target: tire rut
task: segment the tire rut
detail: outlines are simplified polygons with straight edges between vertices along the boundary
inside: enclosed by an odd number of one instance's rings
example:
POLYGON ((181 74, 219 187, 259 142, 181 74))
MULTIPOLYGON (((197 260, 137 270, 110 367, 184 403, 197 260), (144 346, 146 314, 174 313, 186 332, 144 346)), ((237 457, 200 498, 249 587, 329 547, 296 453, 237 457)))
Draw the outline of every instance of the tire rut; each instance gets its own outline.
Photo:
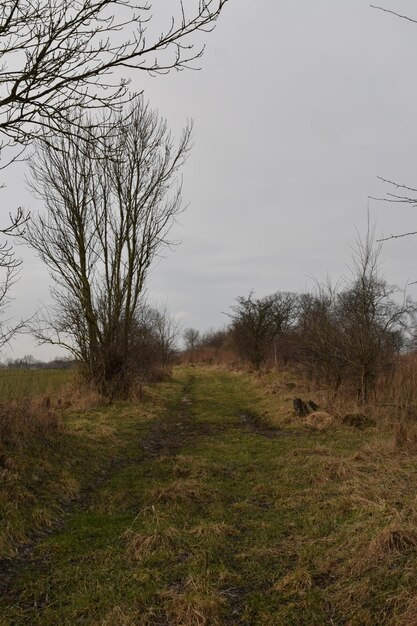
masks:
POLYGON ((217 429, 208 424, 197 424, 192 419, 190 412, 191 401, 189 397, 193 384, 192 376, 183 387, 183 394, 178 408, 174 409, 168 414, 152 423, 149 427, 145 436, 140 438, 139 445, 140 450, 137 457, 126 458, 122 457, 113 459, 94 481, 82 489, 76 497, 59 505, 61 514, 54 524, 49 528, 35 532, 29 540, 17 547, 16 553, 13 557, 0 559, 0 598, 6 599, 12 595, 14 583, 25 570, 36 562, 35 551, 37 546, 49 537, 56 535, 64 531, 70 518, 74 514, 87 510, 90 506, 97 491, 111 479, 117 471, 129 467, 164 456, 175 456, 182 447, 198 437, 213 434, 217 429))

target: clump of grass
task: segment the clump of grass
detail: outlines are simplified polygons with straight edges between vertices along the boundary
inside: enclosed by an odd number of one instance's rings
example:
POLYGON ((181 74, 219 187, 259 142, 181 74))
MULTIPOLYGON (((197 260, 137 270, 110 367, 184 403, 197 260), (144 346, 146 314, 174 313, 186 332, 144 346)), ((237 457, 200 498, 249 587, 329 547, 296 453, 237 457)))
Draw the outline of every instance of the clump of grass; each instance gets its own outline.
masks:
POLYGON ((161 518, 154 506, 151 509, 151 519, 150 524, 152 528, 149 532, 138 532, 133 529, 137 518, 124 534, 124 538, 127 543, 128 554, 136 560, 141 560, 156 552, 169 552, 173 550, 177 547, 180 534, 178 530, 172 526, 163 526, 161 523, 161 518))
POLYGON ((273 585, 273 590, 289 596, 304 594, 312 588, 313 582, 311 575, 306 569, 300 568, 284 576, 273 585))
POLYGON ((409 601, 407 606, 404 612, 397 618, 395 622, 395 626, 415 626, 417 623, 417 595, 409 601))
POLYGON ((222 609, 225 603, 225 599, 217 591, 213 590, 205 579, 201 580, 194 577, 190 576, 182 586, 178 589, 171 589, 161 592, 160 596, 163 602, 166 615, 169 624, 173 626, 219 626, 223 623, 222 616, 222 609))
POLYGON ((305 419, 305 423, 311 428, 318 430, 324 430, 333 426, 334 426, 335 421, 332 415, 324 411, 317 411, 308 415, 305 419))
POLYGON ((203 460, 196 457, 185 455, 177 455, 173 469, 173 473, 179 478, 185 478, 202 479, 206 478, 209 472, 207 465, 203 460))
POLYGON ((127 531, 125 535, 128 545, 128 553, 139 561, 146 557, 155 552, 165 551, 169 552, 175 548, 178 542, 179 532, 176 528, 170 526, 163 529, 156 529, 150 534, 131 531, 127 531))
POLYGON ((354 478, 356 474, 355 468, 352 465, 352 464, 341 458, 335 457, 331 457, 326 459, 319 477, 320 480, 341 481, 349 480, 354 478))
POLYGON ((282 556, 282 552, 279 548, 269 547, 254 547, 241 552, 236 555, 236 559, 244 560, 261 559, 274 558, 278 558, 282 556))
POLYGON ((404 527, 398 524, 385 527, 369 544, 368 552, 371 559, 380 560, 393 555, 403 554, 410 551, 417 552, 417 532, 414 528, 404 527))
MULTIPOLYGON (((134 615, 130 615, 121 607, 116 605, 108 615, 106 615, 102 622, 102 626, 138 626, 139 624, 145 626, 145 624, 146 623, 142 621, 138 622, 137 617, 139 617, 134 615)), ((149 622, 147 622, 146 626, 148 626, 149 622)))

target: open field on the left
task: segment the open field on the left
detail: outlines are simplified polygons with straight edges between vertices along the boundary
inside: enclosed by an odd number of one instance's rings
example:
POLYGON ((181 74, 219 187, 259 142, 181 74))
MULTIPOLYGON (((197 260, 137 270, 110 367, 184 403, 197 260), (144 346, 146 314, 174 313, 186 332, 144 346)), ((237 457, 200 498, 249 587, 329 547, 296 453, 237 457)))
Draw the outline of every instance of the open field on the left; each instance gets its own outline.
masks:
POLYGON ((0 403, 8 400, 46 396, 58 396, 74 378, 74 371, 71 369, 25 369, 8 369, 0 370, 0 403))
POLYGON ((139 440, 146 424, 167 407, 179 392, 176 382, 158 386, 140 406, 129 403, 119 403, 113 406, 104 406, 89 398, 84 398, 71 383, 71 371, 0 372, 0 392, 5 400, 0 416, 0 560, 15 556, 17 546, 30 542, 55 525, 72 501, 87 499, 87 495, 106 475, 114 466, 128 462, 130 455, 137 454, 139 440), (16 395, 21 399, 14 403, 16 395))

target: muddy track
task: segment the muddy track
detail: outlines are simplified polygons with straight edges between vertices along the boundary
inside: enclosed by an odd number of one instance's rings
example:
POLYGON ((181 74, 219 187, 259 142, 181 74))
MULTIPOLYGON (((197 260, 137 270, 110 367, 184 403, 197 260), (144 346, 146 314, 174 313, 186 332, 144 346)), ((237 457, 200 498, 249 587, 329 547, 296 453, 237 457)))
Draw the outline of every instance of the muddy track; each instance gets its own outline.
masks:
MULTIPOLYGON (((14 583, 25 569, 37 562, 35 554, 36 547, 46 538, 63 532, 71 516, 89 508, 98 490, 120 470, 151 460, 156 460, 162 456, 175 456, 181 448, 201 437, 212 436, 231 428, 238 428, 270 438, 280 437, 283 431, 269 427, 256 416, 248 412, 239 412, 241 421, 235 425, 227 424, 211 424, 202 422, 198 423, 193 419, 191 397, 194 383, 192 375, 183 388, 180 404, 167 414, 150 425, 145 436, 141 435, 139 443, 139 454, 135 457, 113 459, 105 469, 71 501, 62 503, 60 507, 62 514, 52 527, 34 534, 29 542, 21 545, 13 558, 0 560, 0 597, 11 599, 14 595, 14 583)), ((236 618, 240 611, 240 595, 238 590, 236 599, 231 598, 231 605, 235 604, 235 612, 236 618)), ((40 568, 46 564, 39 563, 40 568)))
POLYGON ((29 541, 19 546, 14 557, 0 560, 0 597, 6 598, 13 594, 13 584, 22 572, 36 561, 34 554, 36 548, 45 538, 58 534, 64 530, 68 520, 72 514, 87 510, 90 506, 97 491, 121 469, 137 465, 145 461, 156 459, 162 456, 174 456, 183 446, 201 436, 211 435, 223 429, 209 424, 196 424, 190 413, 191 402, 189 398, 194 383, 192 376, 183 387, 183 393, 179 408, 157 420, 151 424, 146 435, 140 437, 138 457, 122 458, 114 458, 102 472, 73 499, 60 504, 61 515, 51 527, 34 533, 29 541))

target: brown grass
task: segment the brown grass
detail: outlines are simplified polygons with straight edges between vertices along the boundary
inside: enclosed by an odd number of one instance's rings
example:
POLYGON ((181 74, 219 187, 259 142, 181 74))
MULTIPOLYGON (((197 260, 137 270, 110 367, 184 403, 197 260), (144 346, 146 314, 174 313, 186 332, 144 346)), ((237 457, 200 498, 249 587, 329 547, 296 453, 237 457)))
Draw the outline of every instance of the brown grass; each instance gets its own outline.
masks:
POLYGON ((198 537, 203 536, 234 536, 239 534, 239 531, 234 527, 223 522, 218 523, 207 523, 198 525, 190 529, 189 533, 198 537))
POLYGON ((177 455, 173 469, 174 474, 179 478, 184 478, 203 479, 209 474, 207 464, 202 460, 196 457, 184 455, 177 455))
POLYGON ((45 438, 55 435, 61 427, 61 423, 55 412, 51 410, 47 403, 38 400, 26 399, 20 400, 10 400, 9 402, 0 404, 0 449, 14 448, 22 445, 28 438, 33 437, 45 438))
POLYGON ((380 560, 392 555, 402 554, 411 550, 417 552, 417 531, 411 527, 404 527, 397 524, 383 529, 378 536, 373 539, 369 545, 369 554, 372 559, 380 560))
POLYGON ((406 609, 399 617, 396 621, 394 626, 417 626, 417 596, 410 600, 406 609))
POLYGON ((224 623, 221 615, 225 600, 217 591, 211 589, 205 580, 200 581, 190 576, 187 580, 184 586, 179 589, 171 589, 160 593, 160 596, 163 601, 167 619, 170 626, 219 626, 224 623))
POLYGON ((313 583, 310 573, 304 569, 296 569, 295 571, 291 572, 276 582, 273 587, 273 590, 277 591, 286 595, 300 595, 308 591, 312 587, 313 583))
POLYGON ((330 450, 328 448, 321 446, 317 446, 310 448, 296 448, 290 452, 290 456, 296 457, 315 456, 327 456, 331 454, 330 450))
POLYGON ((155 531, 149 534, 135 532, 131 530, 126 531, 125 536, 127 542, 128 554, 137 560, 141 560, 146 557, 156 552, 163 551, 171 551, 177 546, 180 533, 176 528, 171 526, 162 529, 156 528, 155 531))
POLYGON ((263 559, 273 557, 278 558, 282 556, 282 551, 280 548, 266 547, 262 547, 258 548, 252 548, 246 551, 238 553, 236 556, 237 559, 245 560, 246 559, 253 559, 254 557, 257 559, 263 559))
POLYGON ((305 418, 305 423, 310 427, 316 430, 324 430, 329 428, 334 425, 334 417, 325 411, 317 411, 312 413, 305 418))
POLYGON ((355 469, 352 463, 346 460, 336 457, 329 457, 325 462, 321 473, 318 480, 342 481, 351 480, 357 475, 355 469))

